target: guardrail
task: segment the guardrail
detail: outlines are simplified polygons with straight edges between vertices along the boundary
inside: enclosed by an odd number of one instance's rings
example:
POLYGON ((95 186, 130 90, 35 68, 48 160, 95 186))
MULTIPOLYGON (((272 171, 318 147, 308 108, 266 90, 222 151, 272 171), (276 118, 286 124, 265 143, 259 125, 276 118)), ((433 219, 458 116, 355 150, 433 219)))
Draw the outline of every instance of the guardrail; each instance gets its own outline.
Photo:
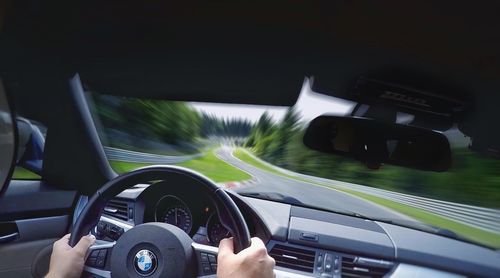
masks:
POLYGON ((177 156, 172 156, 162 155, 140 152, 133 151, 110 147, 103 147, 108 159, 113 160, 128 162, 150 163, 167 164, 172 164, 179 163, 196 158, 203 155, 200 153, 191 155, 177 156))
POLYGON ((246 152, 261 162, 287 175, 299 177, 302 179, 334 187, 343 188, 368 194, 424 210, 429 212, 463 224, 491 232, 500 234, 500 210, 481 207, 439 200, 411 195, 362 185, 333 180, 298 173, 278 167, 263 160, 255 156, 249 152, 246 152))

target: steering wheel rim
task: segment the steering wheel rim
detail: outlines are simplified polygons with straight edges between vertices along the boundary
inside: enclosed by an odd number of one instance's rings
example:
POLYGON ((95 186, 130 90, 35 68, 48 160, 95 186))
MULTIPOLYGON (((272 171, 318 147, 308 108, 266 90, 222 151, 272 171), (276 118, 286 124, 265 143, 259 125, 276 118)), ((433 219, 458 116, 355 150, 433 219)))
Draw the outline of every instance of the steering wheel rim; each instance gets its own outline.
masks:
POLYGON ((208 178, 196 172, 182 167, 165 165, 159 166, 150 166, 138 169, 119 176, 108 182, 102 187, 91 197, 75 223, 72 230, 69 242, 69 246, 75 246, 81 237, 88 234, 92 228, 96 226, 100 218, 102 212, 107 202, 124 190, 130 188, 135 185, 149 181, 162 180, 167 180, 174 175, 183 175, 193 179, 203 186, 210 197, 214 202, 222 224, 227 227, 234 239, 234 251, 238 252, 250 246, 251 240, 248 227, 239 209, 227 193, 208 178))

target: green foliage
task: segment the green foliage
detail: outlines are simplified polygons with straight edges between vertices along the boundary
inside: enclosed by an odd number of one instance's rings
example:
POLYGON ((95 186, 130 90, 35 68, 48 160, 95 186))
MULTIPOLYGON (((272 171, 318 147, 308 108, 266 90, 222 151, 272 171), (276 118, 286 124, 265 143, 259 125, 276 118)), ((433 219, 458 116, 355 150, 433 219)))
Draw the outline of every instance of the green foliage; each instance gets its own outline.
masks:
MULTIPOLYGON (((248 120, 236 119, 223 119, 210 115, 202 114, 188 104, 184 102, 117 97, 98 94, 93 94, 97 112, 100 119, 105 129, 113 129, 153 141, 175 145, 188 144, 198 142, 200 137, 219 136, 245 137, 249 135, 252 125, 248 120)), ((115 138, 115 141, 110 144, 119 147, 124 147, 119 138, 115 138)))
POLYGON ((260 155, 264 155, 268 153, 267 149, 268 145, 272 140, 272 135, 275 130, 275 127, 273 123, 272 119, 267 112, 263 113, 257 122, 253 127, 247 140, 245 143, 245 147, 254 147, 256 152, 260 155))
POLYGON ((202 119, 199 113, 184 102, 176 102, 170 101, 112 97, 95 94, 95 99, 98 113, 103 124, 107 128, 114 128, 132 134, 172 144, 187 143, 192 142, 198 138, 200 134, 202 119))
POLYGON ((270 143, 271 155, 272 159, 275 164, 286 167, 285 157, 286 155, 286 147, 290 141, 292 137, 297 131, 299 126, 299 122, 300 118, 295 109, 293 107, 288 109, 283 119, 278 125, 278 127, 273 135, 271 145, 270 143))
POLYGON ((285 157, 286 147, 292 137, 297 131, 299 128, 299 123, 300 117, 295 109, 291 106, 287 111, 282 120, 277 124, 273 124, 272 120, 267 113, 264 113, 254 127, 245 145, 245 146, 250 147, 260 156, 273 163, 281 166, 285 166, 285 157))
POLYGON ((259 136, 265 137, 270 134, 273 130, 273 124, 272 119, 269 115, 267 111, 266 112, 262 114, 257 123, 255 127, 255 132, 256 132, 261 135, 259 136))
POLYGON ((214 136, 212 135, 219 136, 246 137, 249 135, 252 128, 252 124, 248 120, 236 119, 221 119, 215 116, 204 114, 202 116, 202 121, 201 134, 203 137, 214 136))

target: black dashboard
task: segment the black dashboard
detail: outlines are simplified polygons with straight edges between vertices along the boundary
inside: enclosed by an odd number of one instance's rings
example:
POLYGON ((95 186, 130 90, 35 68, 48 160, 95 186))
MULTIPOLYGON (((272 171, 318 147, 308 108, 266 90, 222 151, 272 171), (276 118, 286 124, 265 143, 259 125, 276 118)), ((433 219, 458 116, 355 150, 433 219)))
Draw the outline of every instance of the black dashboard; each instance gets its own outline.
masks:
MULTIPOLYGON (((252 236, 260 237, 267 245, 269 253, 276 261, 276 277, 283 277, 465 277, 500 277, 500 253, 480 246, 424 232, 390 224, 329 212, 300 207, 282 203, 242 196, 229 191, 230 195, 240 209, 249 227, 252 236)), ((129 227, 143 223, 156 221, 169 223, 178 226, 191 236, 196 243, 216 248, 221 239, 231 235, 220 223, 213 201, 195 185, 187 183, 174 187, 162 182, 151 185, 140 185, 124 191, 107 204, 99 225, 107 224, 107 231, 112 227, 117 227, 118 232, 99 236, 115 239, 129 227)))
MULTIPOLYGON (((194 242, 208 245, 217 246, 222 239, 230 236, 229 232, 220 222, 215 204, 209 195, 191 182, 186 180, 182 187, 171 187, 165 182, 159 182, 147 187, 138 197, 135 202, 136 210, 135 217, 135 224, 150 222, 163 222, 177 226, 183 230, 192 237, 194 242)), ((247 213, 246 218, 251 234, 255 234, 255 224, 252 220, 252 217, 247 213)))
MULTIPOLYGON (((127 190, 108 203, 104 210, 104 215, 126 221, 129 225, 136 225, 149 222, 162 222, 175 225, 191 236, 194 242, 217 247, 222 239, 231 236, 229 232, 221 223, 214 203, 210 197, 197 186, 187 181, 180 187, 170 187, 164 182, 159 182, 152 185, 139 185, 132 189, 127 190)), ((245 203, 240 200, 237 205, 246 209, 242 211, 248 226, 251 235, 269 239, 269 233, 264 225, 245 203)), ((98 238, 115 240, 121 235, 108 228, 107 233, 101 229, 97 234, 98 238)))

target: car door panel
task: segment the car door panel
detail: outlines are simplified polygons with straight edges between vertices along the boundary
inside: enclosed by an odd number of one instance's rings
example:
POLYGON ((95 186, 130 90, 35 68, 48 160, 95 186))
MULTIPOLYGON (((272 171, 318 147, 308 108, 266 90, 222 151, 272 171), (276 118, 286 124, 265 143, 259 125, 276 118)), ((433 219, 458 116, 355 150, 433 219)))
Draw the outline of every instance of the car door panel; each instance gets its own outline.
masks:
POLYGON ((29 219, 41 217, 64 215, 69 215, 74 205, 76 198, 76 191, 59 190, 54 188, 42 181, 36 180, 12 180, 8 186, 6 191, 0 198, 0 221, 9 221, 23 219, 29 219))
POLYGON ((60 238, 67 233, 72 222, 73 214, 77 193, 73 191, 66 191, 53 188, 42 181, 28 180, 30 181, 12 180, 9 185, 6 192, 0 197, 0 239, 4 238, 0 243, 0 277, 41 277, 46 274, 53 242, 60 238))

